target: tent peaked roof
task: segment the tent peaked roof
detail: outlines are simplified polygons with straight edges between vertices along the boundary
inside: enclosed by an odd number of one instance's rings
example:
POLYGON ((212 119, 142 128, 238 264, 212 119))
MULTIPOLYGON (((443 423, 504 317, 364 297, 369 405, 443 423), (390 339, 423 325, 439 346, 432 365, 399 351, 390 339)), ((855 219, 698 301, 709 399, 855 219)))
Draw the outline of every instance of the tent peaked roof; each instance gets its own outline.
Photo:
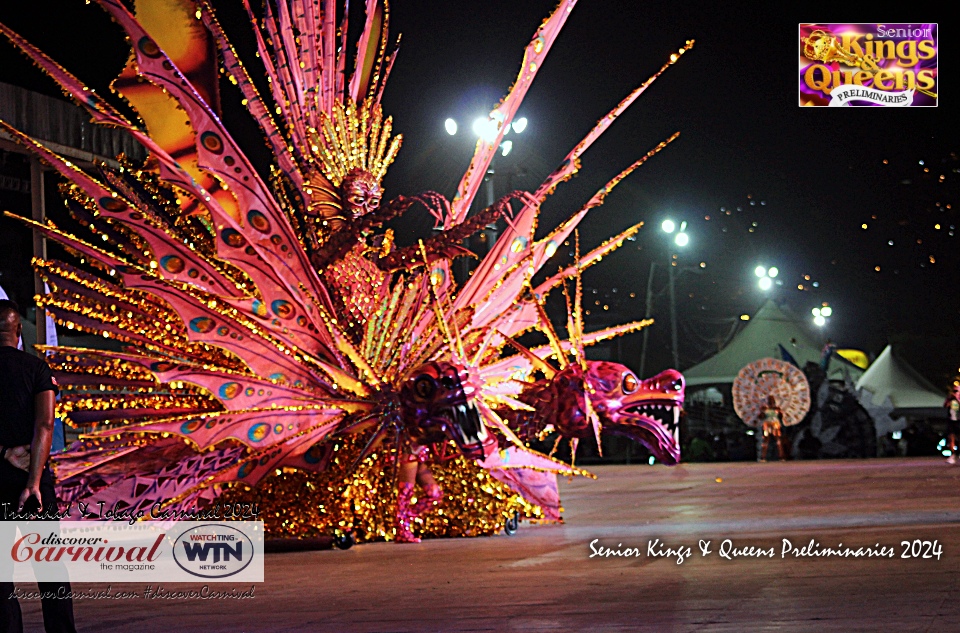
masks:
POLYGON ((945 397, 944 393, 933 385, 905 361, 897 357, 893 352, 892 346, 888 345, 855 384, 858 389, 862 388, 872 394, 874 404, 882 403, 888 396, 895 409, 935 409, 942 408, 945 397))
MULTIPOLYGON (((820 362, 823 344, 805 327, 802 320, 786 310, 776 305, 772 300, 768 300, 746 326, 728 345, 715 355, 682 372, 688 385, 732 383, 741 369, 748 364, 766 357, 781 358, 780 345, 792 356, 802 368, 806 362, 820 362)), ((844 379, 844 369, 850 372, 851 378, 856 379, 863 371, 836 355, 831 362, 829 377, 833 379, 844 379)))

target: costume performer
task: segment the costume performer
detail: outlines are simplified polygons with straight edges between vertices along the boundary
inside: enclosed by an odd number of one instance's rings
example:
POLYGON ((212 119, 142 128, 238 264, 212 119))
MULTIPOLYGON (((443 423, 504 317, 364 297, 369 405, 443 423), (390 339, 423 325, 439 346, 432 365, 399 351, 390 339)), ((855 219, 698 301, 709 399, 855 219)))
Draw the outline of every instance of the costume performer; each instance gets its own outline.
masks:
MULTIPOLYGON (((12 516, 21 511, 42 518, 58 512, 53 475, 47 467, 54 426, 54 405, 57 389, 48 366, 39 358, 16 348, 21 336, 22 326, 18 309, 13 301, 0 299, 0 456, 0 520, 4 526, 1 533, 12 542, 15 536, 9 532, 15 529, 12 516)), ((39 582, 45 631, 75 633, 75 629, 70 584, 65 582, 39 582)), ((21 608, 14 592, 14 583, 0 576, 0 630, 12 633, 23 632, 21 608)), ((12 567, 2 571, 12 573, 12 567)))
MULTIPOLYGON (((368 0, 352 72, 347 60, 348 13, 333 0, 267 0, 262 17, 248 10, 269 94, 261 95, 206 1, 190 7, 186 17, 219 50, 224 70, 263 132, 275 166, 264 181, 211 106, 212 97, 165 52, 169 47, 118 0, 96 0, 128 35, 134 54, 115 86, 148 123, 138 126, 34 47, 2 26, 1 31, 91 113, 95 122, 126 130, 150 152, 148 162, 86 172, 4 122, 0 127, 63 176, 69 211, 96 233, 96 244, 48 225, 25 222, 79 256, 82 266, 41 259, 35 264, 52 289, 39 302, 62 323, 121 342, 123 352, 58 347, 49 349, 48 361, 65 388, 60 410, 85 431, 81 441, 56 458, 63 502, 98 500, 134 512, 162 503, 186 509, 249 492, 279 504, 263 516, 270 535, 293 537, 347 529, 362 538, 414 541, 421 535, 489 535, 516 511, 532 518, 560 519, 555 474, 589 474, 531 449, 518 434, 517 412, 539 411, 523 395, 570 363, 583 374, 569 386, 581 409, 561 409, 561 416, 585 414, 588 425, 544 425, 538 431, 578 440, 587 428, 599 443, 602 428, 635 436, 668 464, 680 458, 674 435, 628 398, 641 382, 622 365, 594 369, 584 360, 583 347, 650 325, 646 320, 585 334, 579 296, 570 311, 571 339, 527 350, 513 340, 529 330, 553 331, 542 307, 547 294, 618 247, 641 226, 632 226, 541 282, 533 278, 616 184, 677 137, 671 136, 613 178, 570 218, 538 241, 535 236, 541 202, 580 168, 580 156, 652 82, 694 44, 690 42, 600 121, 535 192, 514 192, 467 217, 488 166, 576 0, 566 0, 540 25, 525 50, 520 76, 490 116, 498 131, 494 139, 481 140, 452 202, 433 192, 384 202, 383 177, 401 147, 380 104, 396 51, 388 52, 386 3, 368 0), (174 103, 193 139, 175 151, 146 131, 158 124, 132 96, 135 88, 174 103), (501 216, 510 222, 462 288, 449 275, 463 238, 501 216), (401 248, 382 227, 417 205, 435 216, 437 235, 401 248)), ((660 406, 680 407, 683 383, 672 376, 649 387, 668 391, 660 406)))
POLYGON ((742 421, 758 431, 758 461, 765 463, 771 438, 776 442, 779 460, 785 460, 787 453, 784 441, 784 427, 795 425, 802 421, 810 409, 810 387, 804 373, 793 364, 775 358, 763 358, 747 365, 741 369, 733 383, 732 390, 734 409, 742 421))
POLYGON ((766 462, 770 439, 774 438, 780 461, 786 460, 783 443, 782 430, 783 411, 777 405, 775 397, 771 394, 767 400, 767 404, 762 410, 758 421, 761 427, 761 440, 758 461, 762 462, 766 462))
POLYGON ((960 436, 960 399, 956 390, 949 394, 943 405, 947 410, 948 421, 947 424, 947 447, 951 452, 950 456, 946 459, 948 464, 957 464, 958 439, 960 436))

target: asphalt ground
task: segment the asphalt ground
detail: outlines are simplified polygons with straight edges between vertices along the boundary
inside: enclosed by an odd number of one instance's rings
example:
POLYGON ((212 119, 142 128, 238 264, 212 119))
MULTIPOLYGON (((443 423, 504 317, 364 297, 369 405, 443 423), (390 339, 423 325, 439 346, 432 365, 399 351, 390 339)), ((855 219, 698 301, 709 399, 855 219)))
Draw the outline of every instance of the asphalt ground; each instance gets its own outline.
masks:
MULTIPOLYGON (((126 633, 330 631, 387 632, 416 631, 729 631, 960 632, 960 468, 933 458, 682 465, 674 467, 636 465, 594 467, 598 480, 560 481, 566 521, 561 525, 521 525, 516 534, 480 538, 427 540, 419 544, 371 543, 340 550, 267 553, 264 583, 254 585, 252 599, 169 598, 169 594, 203 585, 162 585, 168 596, 76 600, 75 611, 79 630, 126 633)), ((39 599, 21 599, 28 631, 42 631, 39 599)), ((147 582, 113 585, 112 589, 143 593, 147 582)), ((74 589, 103 590, 108 586, 83 584, 74 589)), ((252 589, 211 583, 210 589, 252 589)))

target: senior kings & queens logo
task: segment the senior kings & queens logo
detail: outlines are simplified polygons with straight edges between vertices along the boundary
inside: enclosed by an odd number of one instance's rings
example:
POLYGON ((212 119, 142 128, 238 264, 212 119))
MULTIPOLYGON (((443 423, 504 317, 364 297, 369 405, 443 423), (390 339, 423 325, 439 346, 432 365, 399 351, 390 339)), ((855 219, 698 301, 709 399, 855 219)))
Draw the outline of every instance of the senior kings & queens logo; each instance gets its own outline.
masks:
POLYGON ((853 24, 799 24, 800 73, 799 82, 799 106, 938 106, 937 55, 937 23, 903 24, 853 24))

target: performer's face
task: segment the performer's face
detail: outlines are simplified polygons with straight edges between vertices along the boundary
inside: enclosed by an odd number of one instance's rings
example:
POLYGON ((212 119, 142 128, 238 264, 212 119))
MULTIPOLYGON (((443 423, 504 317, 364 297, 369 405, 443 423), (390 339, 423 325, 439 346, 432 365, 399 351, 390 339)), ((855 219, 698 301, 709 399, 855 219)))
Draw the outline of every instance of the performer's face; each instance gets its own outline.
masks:
POLYGON ((357 218, 368 214, 379 208, 382 196, 382 189, 373 176, 365 171, 352 170, 344 179, 341 185, 341 193, 345 214, 349 218, 357 218))

